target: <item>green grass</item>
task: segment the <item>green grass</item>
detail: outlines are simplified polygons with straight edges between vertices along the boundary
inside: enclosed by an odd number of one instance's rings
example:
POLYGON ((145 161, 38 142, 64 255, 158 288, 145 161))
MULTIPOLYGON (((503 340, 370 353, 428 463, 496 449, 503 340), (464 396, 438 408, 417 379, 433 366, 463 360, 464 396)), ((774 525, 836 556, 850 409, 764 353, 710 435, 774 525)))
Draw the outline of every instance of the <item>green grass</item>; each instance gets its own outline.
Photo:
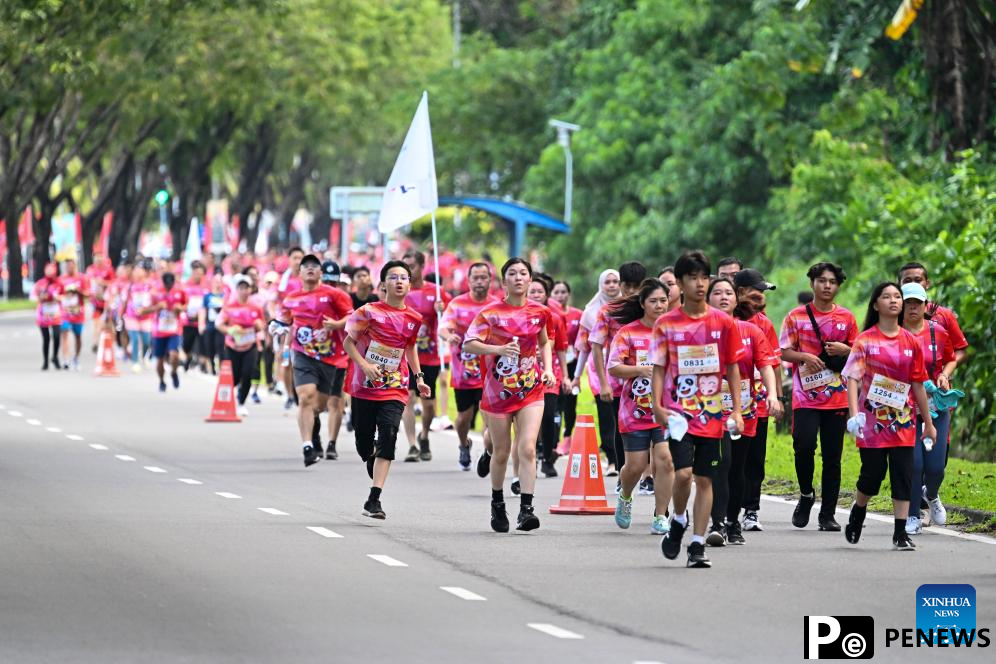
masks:
POLYGON ((0 299, 0 312, 30 310, 35 309, 36 303, 27 299, 20 299, 4 300, 0 299))

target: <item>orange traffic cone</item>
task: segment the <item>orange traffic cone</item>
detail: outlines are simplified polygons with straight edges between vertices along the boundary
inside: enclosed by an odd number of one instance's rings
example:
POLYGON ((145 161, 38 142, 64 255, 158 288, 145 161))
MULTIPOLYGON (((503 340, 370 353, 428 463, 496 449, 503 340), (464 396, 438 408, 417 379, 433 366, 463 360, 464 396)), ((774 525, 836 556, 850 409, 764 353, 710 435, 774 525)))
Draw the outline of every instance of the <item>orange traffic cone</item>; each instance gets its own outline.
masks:
POLYGON ((120 376, 120 372, 116 368, 114 341, 112 334, 105 330, 100 335, 98 345, 98 356, 97 363, 94 370, 94 375, 101 377, 115 377, 120 376))
POLYGON ((568 467, 564 477, 561 497, 558 505, 550 506, 549 511, 554 514, 614 514, 615 508, 609 506, 607 501, 595 429, 594 418, 590 415, 579 415, 571 440, 568 467))
POLYGON ((218 383, 216 387, 213 405, 209 417, 205 418, 205 422, 242 422, 236 412, 236 403, 231 360, 222 360, 218 383))

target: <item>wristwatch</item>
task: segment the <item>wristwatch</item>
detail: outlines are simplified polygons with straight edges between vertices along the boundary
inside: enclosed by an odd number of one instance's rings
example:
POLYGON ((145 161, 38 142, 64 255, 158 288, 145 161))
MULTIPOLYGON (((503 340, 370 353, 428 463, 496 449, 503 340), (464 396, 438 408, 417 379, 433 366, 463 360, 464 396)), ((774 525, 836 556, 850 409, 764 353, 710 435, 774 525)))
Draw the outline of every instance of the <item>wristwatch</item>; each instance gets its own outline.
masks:
POLYGON ((422 371, 415 373, 415 377, 418 379, 424 379, 425 375, 424 372, 420 372, 422 371))

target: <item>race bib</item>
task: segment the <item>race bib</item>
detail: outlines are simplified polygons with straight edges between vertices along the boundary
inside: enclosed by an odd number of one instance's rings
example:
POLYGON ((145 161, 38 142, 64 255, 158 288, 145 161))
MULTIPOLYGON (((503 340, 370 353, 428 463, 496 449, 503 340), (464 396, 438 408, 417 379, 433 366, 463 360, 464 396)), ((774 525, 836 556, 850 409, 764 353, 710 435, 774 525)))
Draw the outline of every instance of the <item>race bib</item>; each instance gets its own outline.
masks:
POLYGON ((803 389, 808 390, 816 389, 829 384, 835 379, 836 375, 831 369, 827 368, 811 373, 805 364, 799 364, 799 371, 800 381, 803 389))
POLYGON ((254 330, 247 330, 249 331, 244 331, 237 336, 233 336, 235 343, 240 346, 253 344, 256 340, 256 334, 254 330))
POLYGON ((678 346, 678 375, 697 374, 712 374, 720 372, 720 366, 717 343, 702 345, 692 345, 678 346))
MULTIPOLYGON (((733 404, 732 395, 730 391, 728 382, 724 379, 722 383, 722 406, 724 410, 733 410, 733 404)), ((740 399, 742 408, 750 402, 750 379, 742 379, 740 382, 740 399)))
POLYGON ((160 311, 158 321, 158 331, 168 333, 176 332, 178 329, 178 318, 172 312, 166 311, 160 311))
POLYGON ((66 309, 71 310, 75 310, 79 308, 80 300, 78 295, 74 294, 70 294, 65 296, 63 300, 63 305, 66 309))
POLYGON ((907 383, 889 378, 880 374, 875 374, 870 387, 868 395, 868 400, 879 405, 902 410, 907 406, 909 393, 911 385, 907 383))
POLYGON ((644 367, 645 366, 650 366, 653 364, 650 360, 650 352, 647 350, 636 350, 636 366, 644 367))
POLYGON ((151 302, 151 294, 147 292, 141 292, 136 294, 135 299, 136 306, 139 308, 144 308, 149 306, 151 302))
POLYGON ((365 359, 370 362, 381 366, 388 372, 394 372, 399 369, 403 354, 404 349, 390 347, 374 341, 372 341, 366 352, 365 359))
POLYGON ((50 303, 43 303, 41 306, 41 312, 44 317, 50 318, 58 316, 60 312, 60 308, 58 303, 50 303))

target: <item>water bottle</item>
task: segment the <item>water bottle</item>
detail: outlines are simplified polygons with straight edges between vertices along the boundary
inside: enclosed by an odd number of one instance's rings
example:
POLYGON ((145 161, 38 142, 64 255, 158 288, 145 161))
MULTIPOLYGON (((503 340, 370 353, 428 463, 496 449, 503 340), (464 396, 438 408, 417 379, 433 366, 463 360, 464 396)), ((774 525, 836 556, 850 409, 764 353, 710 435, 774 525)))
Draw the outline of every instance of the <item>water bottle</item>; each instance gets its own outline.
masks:
POLYGON ((735 419, 732 416, 727 419, 726 424, 726 428, 729 433, 731 440, 737 440, 741 438, 741 433, 738 433, 735 419))
POLYGON ((922 440, 924 448, 927 452, 931 452, 934 445, 934 440, 929 437, 924 437, 922 440))
MULTIPOLYGON (((511 355, 509 359, 517 366, 518 366, 519 360, 519 355, 517 352, 516 354, 512 356, 511 355)), ((513 337, 512 340, 513 342, 518 343, 518 337, 513 337)))

